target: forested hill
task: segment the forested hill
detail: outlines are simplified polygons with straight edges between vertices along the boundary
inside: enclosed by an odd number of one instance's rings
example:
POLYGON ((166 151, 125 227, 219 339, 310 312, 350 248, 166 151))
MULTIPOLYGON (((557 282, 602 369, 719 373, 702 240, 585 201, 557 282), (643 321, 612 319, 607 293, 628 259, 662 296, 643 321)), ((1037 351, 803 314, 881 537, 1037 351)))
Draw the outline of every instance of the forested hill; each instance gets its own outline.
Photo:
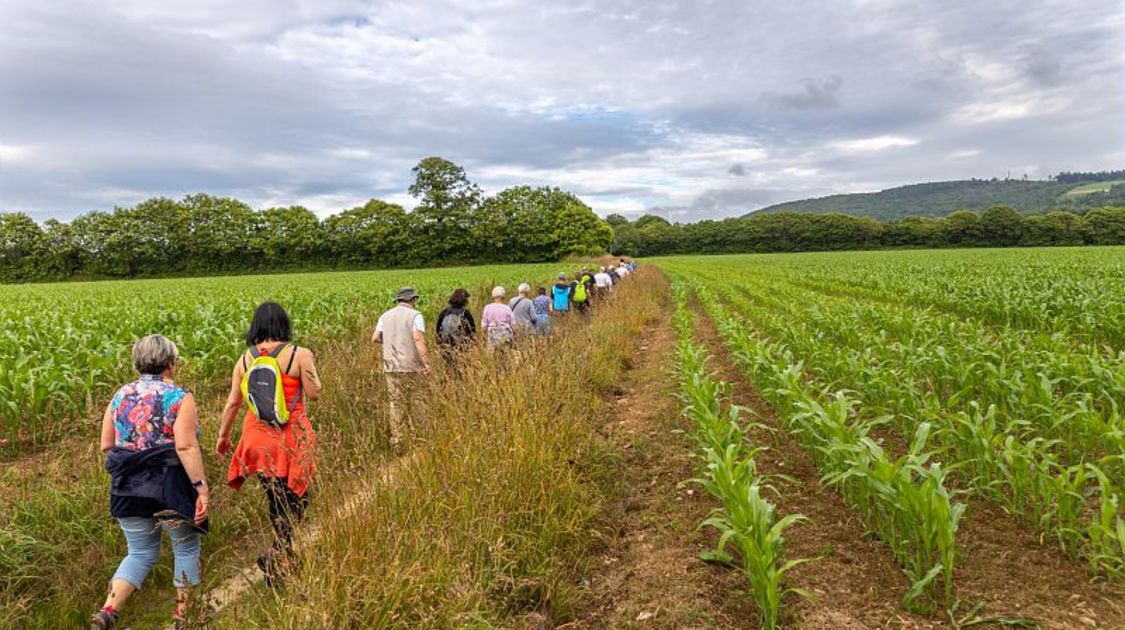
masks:
POLYGON ((961 209, 979 211, 998 205, 1015 207, 1028 214, 1039 214, 1060 208, 1083 213, 1086 209, 1110 205, 1121 205, 1125 197, 1125 181, 1114 180, 1093 184, 1086 182, 1064 182, 1057 179, 1052 181, 996 180, 966 180, 925 183, 903 186, 872 193, 843 194, 777 204, 757 211, 752 214, 781 212, 814 213, 838 212, 884 220, 898 219, 908 216, 941 217, 961 209))

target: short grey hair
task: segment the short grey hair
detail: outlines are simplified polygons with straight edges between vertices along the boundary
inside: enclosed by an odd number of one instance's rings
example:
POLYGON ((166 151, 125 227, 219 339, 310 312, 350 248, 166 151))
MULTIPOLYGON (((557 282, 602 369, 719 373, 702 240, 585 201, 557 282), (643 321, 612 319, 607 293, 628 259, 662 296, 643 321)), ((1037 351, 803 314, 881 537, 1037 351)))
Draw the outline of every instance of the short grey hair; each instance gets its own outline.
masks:
POLYGON ((518 293, 523 294, 531 293, 531 286, 527 283, 521 283, 518 287, 518 293))
POLYGON ((135 343, 132 349, 132 355, 133 365, 140 374, 158 375, 174 365, 178 358, 178 349, 174 342, 159 334, 152 334, 142 338, 135 343))

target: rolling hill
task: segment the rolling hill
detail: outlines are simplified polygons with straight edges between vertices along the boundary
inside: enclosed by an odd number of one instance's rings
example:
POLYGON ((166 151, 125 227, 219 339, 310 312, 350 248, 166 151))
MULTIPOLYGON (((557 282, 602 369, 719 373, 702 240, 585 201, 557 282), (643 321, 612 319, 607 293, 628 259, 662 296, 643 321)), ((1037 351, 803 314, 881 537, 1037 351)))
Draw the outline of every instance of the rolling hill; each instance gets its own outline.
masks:
POLYGON ((943 216, 960 209, 980 211, 996 205, 1010 205, 1027 214, 1037 214, 1056 209, 1067 209, 1080 212, 1103 205, 1120 205, 1125 202, 1125 180, 1102 182, 1095 185, 1049 181, 999 180, 961 180, 915 184, 869 193, 843 194, 777 204, 755 211, 768 213, 777 212, 820 213, 837 212, 886 220, 912 216, 943 216))

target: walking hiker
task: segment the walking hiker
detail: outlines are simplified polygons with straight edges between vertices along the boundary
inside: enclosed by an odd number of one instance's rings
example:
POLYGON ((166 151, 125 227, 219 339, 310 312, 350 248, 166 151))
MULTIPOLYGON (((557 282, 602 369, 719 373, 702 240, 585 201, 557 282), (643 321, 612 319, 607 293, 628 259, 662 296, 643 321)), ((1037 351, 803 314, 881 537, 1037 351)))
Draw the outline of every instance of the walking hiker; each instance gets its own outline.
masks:
POLYGON ((110 514, 117 520, 127 542, 127 554, 114 573, 104 605, 91 619, 89 627, 94 630, 113 629, 126 600, 140 587, 160 555, 162 530, 171 538, 174 561, 173 583, 177 591, 175 618, 182 618, 189 589, 200 585, 200 535, 208 530, 209 494, 198 438, 199 432, 196 404, 192 393, 172 381, 178 357, 176 345, 162 335, 149 335, 137 341, 132 350, 132 360, 140 378, 120 387, 103 414, 100 435, 100 450, 106 454, 105 468, 110 475, 110 514))
POLYGON ((534 321, 533 328, 536 333, 542 336, 547 336, 550 332, 550 315, 552 311, 552 301, 547 295, 547 289, 541 286, 537 288, 537 296, 533 298, 532 303, 534 314, 534 321))
POLYGON ((512 341, 514 336, 515 318, 512 310, 504 301, 506 294, 504 287, 498 286, 491 291, 493 302, 487 305, 482 312, 481 325, 486 341, 489 348, 507 347, 512 341))
POLYGON ((464 288, 458 288, 453 291, 448 300, 448 306, 439 313, 436 323, 439 347, 443 356, 450 365, 456 366, 456 355, 474 342, 477 330, 475 321, 467 306, 470 295, 464 288))
POLYGON ((557 281, 552 288, 552 312, 556 314, 564 314, 569 312, 570 308, 573 289, 573 284, 569 282, 566 273, 560 272, 557 276, 557 281))
POLYGON ((410 287, 401 287, 396 294, 396 305, 381 315, 378 320, 371 342, 382 344, 383 368, 388 394, 390 413, 390 437, 392 448, 401 455, 405 450, 406 443, 421 420, 417 403, 417 393, 420 386, 421 375, 431 371, 425 344, 425 328, 423 316, 416 308, 419 295, 410 287))
POLYGON ((302 519, 309 501, 308 492, 315 468, 316 435, 306 414, 306 400, 317 400, 322 387, 312 350, 293 344, 290 320, 285 310, 277 302, 266 301, 256 309, 245 339, 247 350, 235 361, 228 398, 223 413, 215 452, 224 458, 231 454, 231 428, 244 402, 248 407, 238 442, 233 451, 227 477, 231 487, 239 491, 247 478, 256 477, 265 492, 273 535, 272 543, 256 561, 270 586, 277 586, 293 562, 292 536, 294 528, 302 519))
POLYGON ((613 287, 620 283, 622 277, 618 270, 615 266, 611 265, 606 268, 606 273, 609 274, 613 287))
POLYGON ((599 300, 607 296, 612 289, 613 285, 613 281, 611 277, 607 272, 605 267, 601 267, 598 273, 594 274, 595 288, 595 294, 599 300))
POLYGON ((573 286, 571 300, 574 305, 576 311, 583 316, 589 316, 590 298, 593 292, 594 280, 587 270, 584 269, 575 274, 576 281, 573 286))
POLYGON ((526 283, 521 283, 518 288, 518 295, 509 302, 509 307, 512 310, 514 318, 514 331, 518 334, 524 334, 532 332, 535 320, 534 306, 530 295, 531 289, 530 285, 526 283))

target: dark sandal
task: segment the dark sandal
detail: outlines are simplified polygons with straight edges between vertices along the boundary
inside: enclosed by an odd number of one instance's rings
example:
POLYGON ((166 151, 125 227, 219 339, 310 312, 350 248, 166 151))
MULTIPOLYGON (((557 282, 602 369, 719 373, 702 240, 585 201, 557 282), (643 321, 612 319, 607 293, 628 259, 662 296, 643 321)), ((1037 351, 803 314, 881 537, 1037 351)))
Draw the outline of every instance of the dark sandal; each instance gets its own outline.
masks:
POLYGON ((95 613, 91 619, 89 627, 90 630, 114 630, 118 618, 116 613, 109 613, 104 610, 100 610, 95 613))

